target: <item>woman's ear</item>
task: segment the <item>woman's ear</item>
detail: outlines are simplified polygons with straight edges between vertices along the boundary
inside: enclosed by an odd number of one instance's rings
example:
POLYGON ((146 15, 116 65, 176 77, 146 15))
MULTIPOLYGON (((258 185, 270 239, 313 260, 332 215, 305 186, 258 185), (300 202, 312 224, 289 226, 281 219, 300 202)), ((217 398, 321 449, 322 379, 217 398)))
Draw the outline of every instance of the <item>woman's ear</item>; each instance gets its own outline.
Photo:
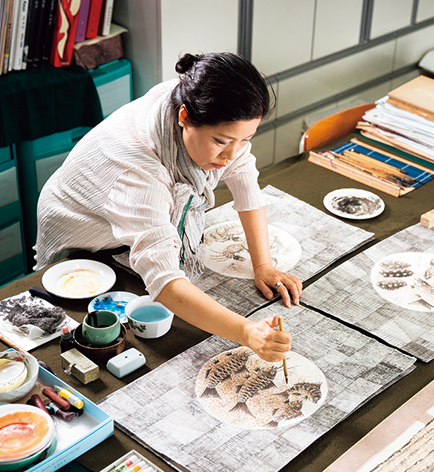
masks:
POLYGON ((179 112, 178 118, 178 122, 179 126, 184 127, 187 122, 188 117, 188 113, 186 108, 185 105, 181 105, 179 112))

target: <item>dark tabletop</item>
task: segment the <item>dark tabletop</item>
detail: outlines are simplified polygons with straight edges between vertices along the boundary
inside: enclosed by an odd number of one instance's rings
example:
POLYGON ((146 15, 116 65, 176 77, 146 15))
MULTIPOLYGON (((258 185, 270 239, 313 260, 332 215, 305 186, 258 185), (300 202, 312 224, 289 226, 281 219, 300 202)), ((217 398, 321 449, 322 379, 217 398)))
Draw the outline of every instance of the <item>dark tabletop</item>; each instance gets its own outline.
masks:
MULTIPOLYGON (((270 185, 296 197, 328 213, 322 202, 327 193, 340 188, 359 188, 372 191, 383 199, 386 207, 384 212, 375 218, 366 220, 346 220, 346 222, 368 231, 375 233, 375 240, 362 247, 358 252, 400 230, 419 222, 422 214, 434 208, 434 180, 404 196, 396 198, 334 173, 307 161, 307 153, 284 161, 260 172, 259 181, 261 188, 270 185)), ((295 472, 320 472, 412 396, 434 379, 434 362, 426 363, 417 360, 415 370, 376 396, 315 442, 281 470, 295 472)), ((100 365, 100 378, 86 385, 64 373, 60 363, 60 348, 58 340, 54 340, 31 351, 34 356, 48 364, 57 376, 94 402, 98 402, 111 393, 208 337, 209 335, 175 317, 171 330, 163 338, 146 340, 137 338, 128 329, 126 349, 134 346, 146 356, 146 365, 120 380, 108 372, 104 365, 100 365)), ((76 460, 92 471, 99 471, 133 448, 164 470, 169 471, 173 469, 115 427, 115 434, 76 460)), ((112 290, 132 292, 139 295, 147 294, 140 279, 113 265, 110 251, 95 254, 79 253, 72 257, 94 259, 106 263, 116 271, 117 279, 112 290)), ((43 288, 41 280, 47 268, 0 288, 0 300, 27 290, 32 286, 43 288)), ((81 322, 87 313, 88 300, 62 300, 59 304, 71 317, 81 322)), ((216 190, 216 207, 233 199, 226 187, 216 190)), ((355 254, 355 252, 329 267, 327 271, 355 254)), ((305 287, 324 274, 319 274, 305 283, 305 287)), ((9 347, 0 342, 1 350, 9 347)))

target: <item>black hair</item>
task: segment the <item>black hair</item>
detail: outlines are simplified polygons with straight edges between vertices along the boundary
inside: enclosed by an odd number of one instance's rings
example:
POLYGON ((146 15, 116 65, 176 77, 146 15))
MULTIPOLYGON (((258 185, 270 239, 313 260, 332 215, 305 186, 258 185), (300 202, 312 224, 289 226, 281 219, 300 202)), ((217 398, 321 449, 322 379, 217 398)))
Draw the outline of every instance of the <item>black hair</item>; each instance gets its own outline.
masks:
POLYGON ((188 123, 196 127, 211 126, 226 122, 245 121, 265 117, 273 111, 275 99, 273 91, 273 103, 271 103, 269 91, 264 76, 247 60, 242 55, 225 52, 199 55, 186 54, 180 58, 175 67, 176 71, 181 74, 180 81, 171 94, 172 106, 177 117, 181 105, 185 106, 188 113, 188 123))

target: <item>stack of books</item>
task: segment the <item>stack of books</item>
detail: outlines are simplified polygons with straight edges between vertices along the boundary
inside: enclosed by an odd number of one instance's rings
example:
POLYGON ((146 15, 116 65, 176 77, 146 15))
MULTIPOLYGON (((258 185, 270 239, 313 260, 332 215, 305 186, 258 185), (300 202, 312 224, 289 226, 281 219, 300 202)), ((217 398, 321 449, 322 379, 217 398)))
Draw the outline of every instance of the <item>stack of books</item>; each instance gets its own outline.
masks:
POLYGON ((404 151, 434 164, 434 79, 424 76, 420 76, 393 90, 385 97, 376 102, 376 107, 366 112, 362 120, 357 126, 362 135, 404 151))
POLYGON ((376 102, 376 106, 366 111, 362 120, 356 126, 361 135, 369 139, 370 145, 355 138, 332 149, 321 151, 310 151, 309 161, 394 196, 398 197, 411 191, 433 178, 434 174, 434 79, 424 76, 420 76, 394 90, 376 102))
POLYGON ((434 170, 409 160, 405 158, 385 151, 354 138, 330 150, 320 151, 310 151, 308 160, 323 167, 396 197, 402 196, 434 178, 434 170))
POLYGON ((28 67, 36 67, 44 63, 50 63, 57 67, 69 66, 73 55, 74 44, 99 35, 104 36, 109 35, 113 9, 114 0, 0 0, 0 74, 5 74, 11 71, 22 70, 28 67))

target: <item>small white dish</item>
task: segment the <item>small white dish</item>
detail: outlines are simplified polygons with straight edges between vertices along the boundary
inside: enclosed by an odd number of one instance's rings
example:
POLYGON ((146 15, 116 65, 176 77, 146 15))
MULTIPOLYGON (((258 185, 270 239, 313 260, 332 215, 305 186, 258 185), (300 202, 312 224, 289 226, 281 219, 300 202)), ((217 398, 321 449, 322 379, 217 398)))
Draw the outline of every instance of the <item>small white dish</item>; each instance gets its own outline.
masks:
POLYGON ((347 189, 338 189, 329 193, 324 197, 323 204, 330 212, 340 217, 351 219, 367 219, 375 217, 381 214, 385 210, 385 205, 382 199, 375 194, 366 190, 349 188, 347 189))
POLYGON ((129 325, 135 335, 139 337, 151 339, 161 337, 169 331, 171 326, 174 314, 160 303, 152 301, 150 296, 140 296, 127 304, 125 310, 129 325))
POLYGON ((121 324, 129 322, 125 313, 125 308, 128 303, 134 299, 138 298, 138 295, 129 292, 119 291, 114 291, 105 293, 96 297, 89 303, 88 308, 89 312, 100 310, 106 310, 111 311, 115 313, 119 316, 121 324))
POLYGON ((97 261, 81 259, 62 262, 55 265, 46 271, 42 277, 42 283, 45 289, 58 297, 72 299, 83 299, 97 296, 106 292, 113 287, 116 280, 116 273, 107 265, 97 261))
POLYGON ((26 376, 22 384, 15 388, 0 392, 0 402, 14 402, 26 396, 34 386, 37 380, 39 372, 39 364, 35 357, 28 353, 17 351, 5 351, 0 353, 0 360, 8 360, 23 363, 26 368, 26 376))
POLYGON ((24 381, 27 375, 27 368, 24 362, 6 361, 0 365, 0 392, 11 390, 19 387, 24 381))

